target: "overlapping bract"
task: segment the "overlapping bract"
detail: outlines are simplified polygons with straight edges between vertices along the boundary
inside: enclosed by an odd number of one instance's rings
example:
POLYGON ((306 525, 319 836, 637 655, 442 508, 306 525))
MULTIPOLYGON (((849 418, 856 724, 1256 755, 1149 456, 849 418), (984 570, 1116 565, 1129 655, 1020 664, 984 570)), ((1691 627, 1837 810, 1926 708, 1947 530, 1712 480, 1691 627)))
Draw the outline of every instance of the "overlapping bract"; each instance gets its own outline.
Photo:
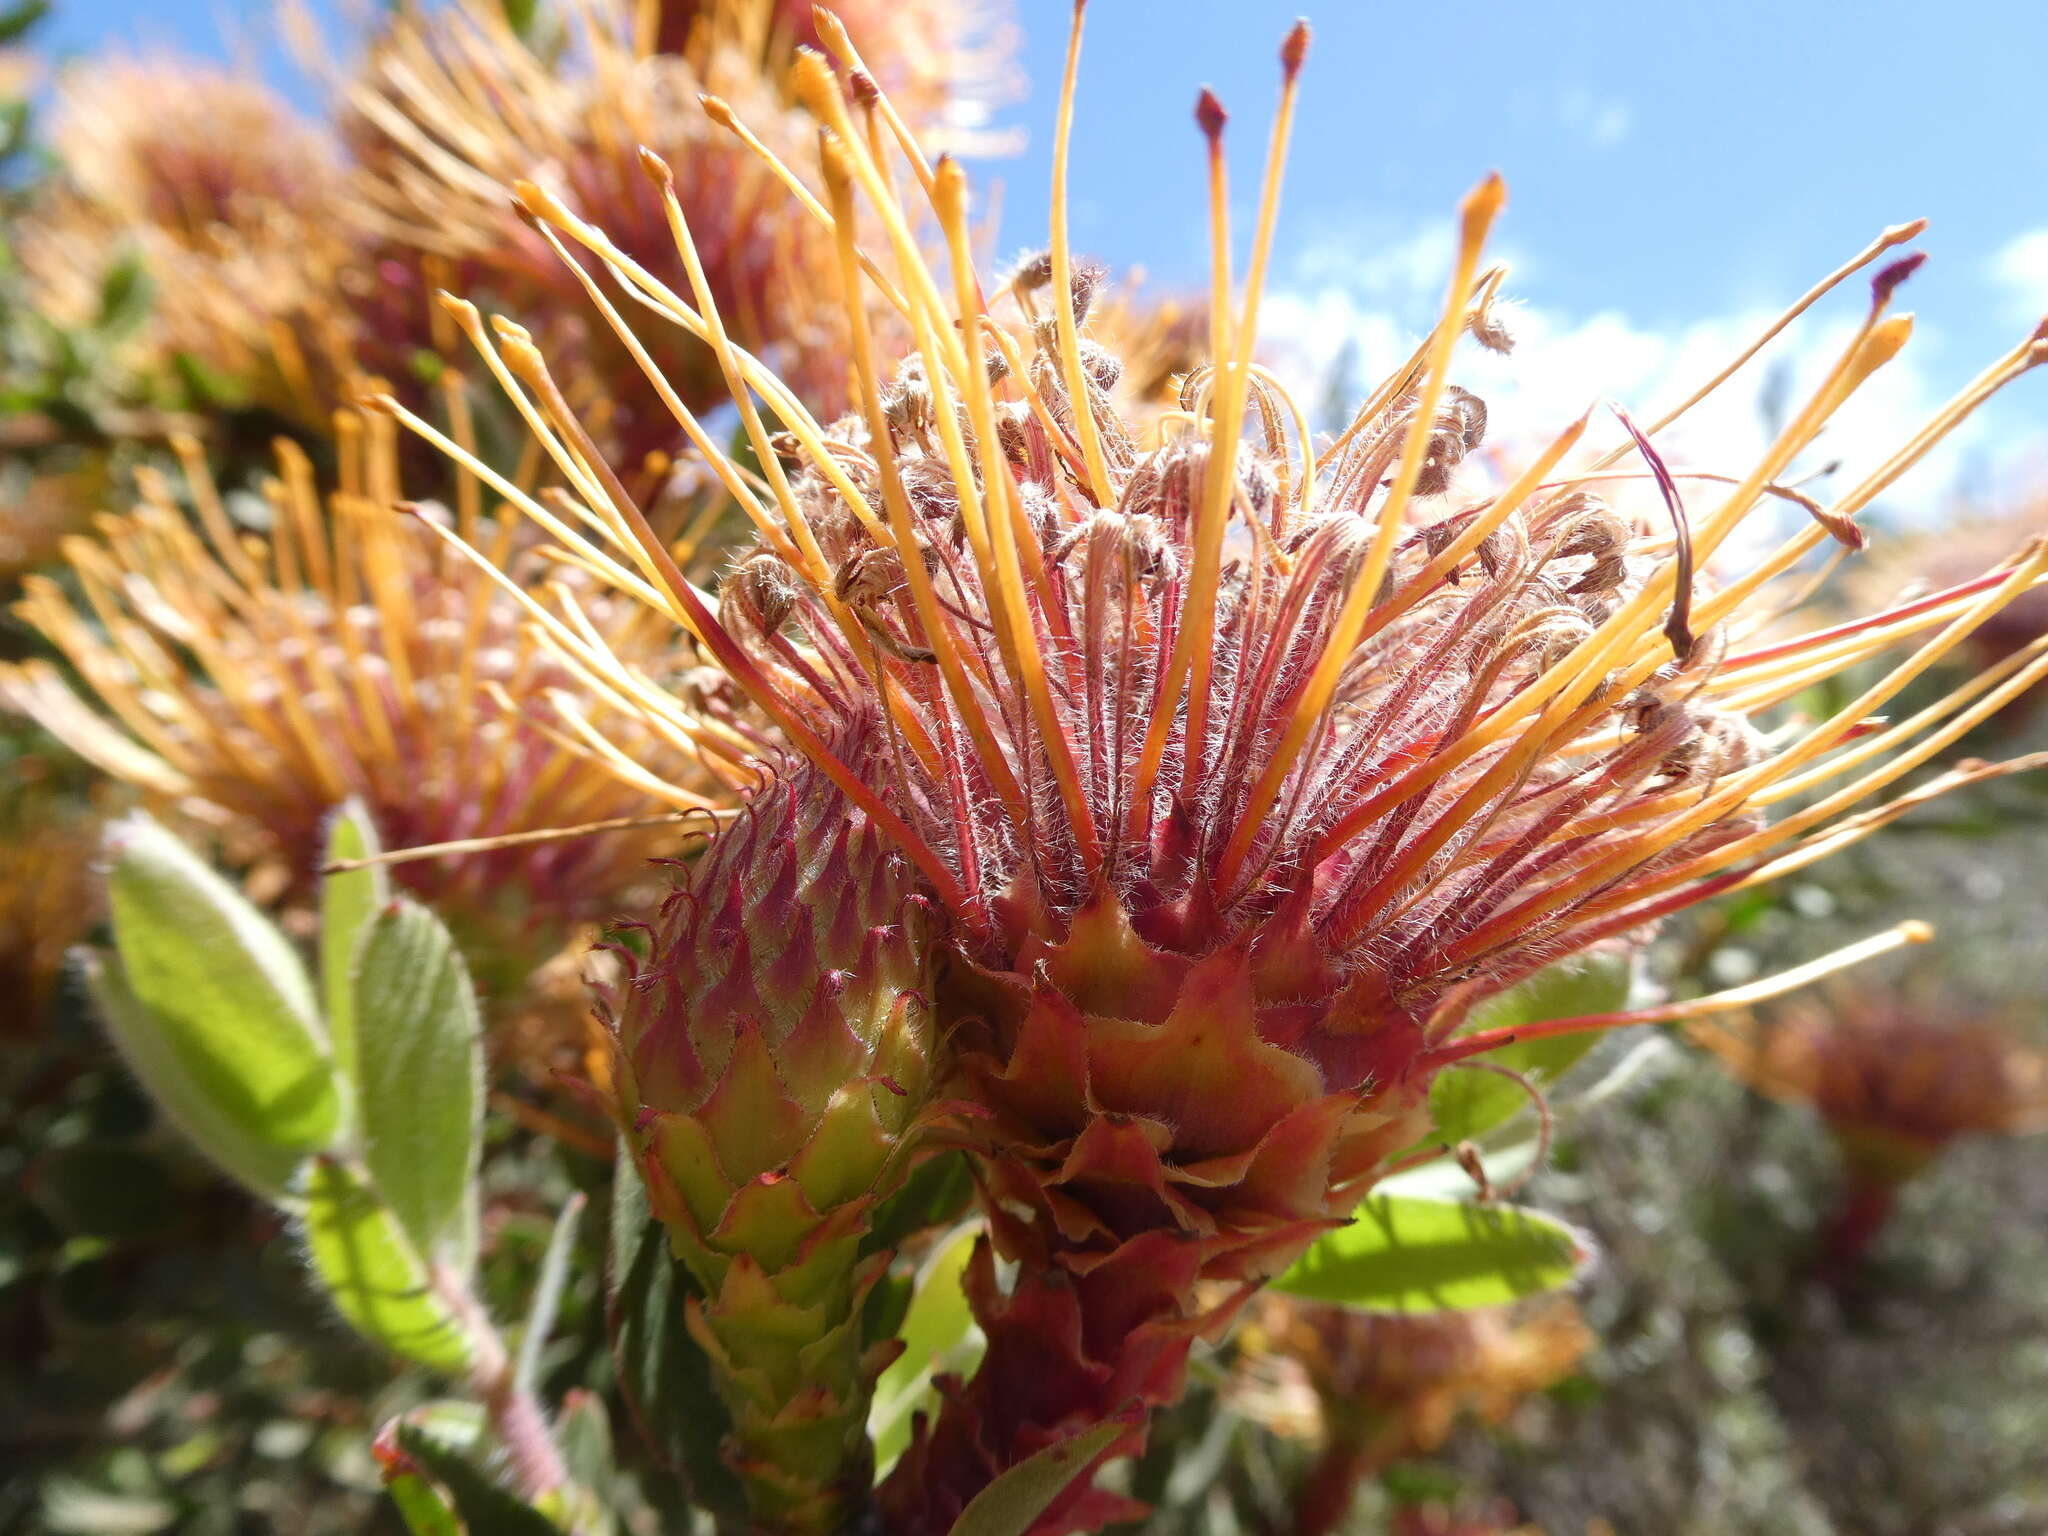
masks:
POLYGON ((863 1249, 877 1207, 910 1171, 935 1107, 928 920, 901 856, 811 768, 763 784, 695 862, 677 868, 676 888, 627 954, 628 975, 616 993, 611 1099, 654 1210, 701 1290, 689 1317, 734 1422, 726 1455, 747 1486, 760 1529, 825 1536, 864 1505, 871 1474, 864 1424, 875 1379, 899 1347, 863 1337, 863 1306, 893 1255, 863 1249))

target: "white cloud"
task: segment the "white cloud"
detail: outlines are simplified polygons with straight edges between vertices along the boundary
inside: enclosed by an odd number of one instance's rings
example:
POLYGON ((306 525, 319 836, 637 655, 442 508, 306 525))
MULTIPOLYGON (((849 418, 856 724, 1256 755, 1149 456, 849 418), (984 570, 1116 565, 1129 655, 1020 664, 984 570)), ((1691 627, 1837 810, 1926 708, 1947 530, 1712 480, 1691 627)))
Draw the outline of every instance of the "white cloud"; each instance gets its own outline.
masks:
POLYGON ((2041 228, 2018 235, 1995 253, 1990 264, 1990 275, 1994 283, 2008 296, 2019 315, 2029 320, 2048 314, 2048 228, 2041 228))
MULTIPOLYGON (((1489 406, 1489 441, 1512 453, 1534 450, 1596 401, 1616 400, 1645 426, 1719 371, 1774 318, 1765 310, 1709 314, 1672 326, 1649 326, 1617 310, 1573 313, 1537 304, 1516 304, 1503 311, 1517 344, 1505 358, 1466 342, 1452 377, 1489 406)), ((1319 381, 1303 393, 1312 410, 1328 395, 1360 396, 1406 357, 1434 318, 1449 268, 1450 232, 1438 227, 1360 254, 1355 240, 1312 251, 1263 308, 1261 331, 1295 376, 1319 381)), ((1860 319, 1852 298, 1824 319, 1812 315, 1786 333, 1717 392, 1658 437, 1658 447, 1674 467, 1746 475, 1775 430, 1770 416, 1797 408, 1837 359, 1860 319)), ((1884 461, 1934 413, 1951 386, 1939 388, 1921 359, 1940 342, 1923 320, 1916 341, 1874 376, 1838 414, 1792 474, 1839 459, 1842 468, 1815 490, 1843 492, 1884 461)), ((1964 471, 2041 445, 2000 440, 1985 421, 1974 417, 1889 490, 1880 504, 1904 520, 1934 517, 1949 505, 1964 471)), ((1612 416, 1598 415, 1586 441, 1602 449, 1623 440, 1612 416)), ((1703 487, 1687 491, 1695 506, 1712 494, 1703 487)), ((2048 240, 2042 241, 2043 278, 2048 280, 2048 240)))
POLYGON ((1627 138, 1633 126, 1633 111, 1625 101, 1598 98, 1585 87, 1571 87, 1564 92, 1558 101, 1558 115, 1561 122, 1594 149, 1607 149, 1617 146, 1627 138))

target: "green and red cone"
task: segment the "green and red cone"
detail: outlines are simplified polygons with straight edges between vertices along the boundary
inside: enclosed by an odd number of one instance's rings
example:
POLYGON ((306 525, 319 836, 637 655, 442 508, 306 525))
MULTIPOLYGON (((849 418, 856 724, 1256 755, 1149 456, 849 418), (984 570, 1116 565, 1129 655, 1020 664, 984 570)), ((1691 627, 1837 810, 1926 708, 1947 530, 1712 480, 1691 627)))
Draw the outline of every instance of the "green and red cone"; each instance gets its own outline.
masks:
POLYGON ((875 1210, 909 1172, 933 1118, 933 1036, 924 906, 899 855, 812 769, 771 780, 680 874, 615 1000, 613 1090, 616 1113, 657 1215, 702 1292, 687 1319, 733 1420, 725 1455, 746 1488, 759 1529, 783 1533, 830 1533, 864 1506, 873 1472, 864 1425, 875 1379, 900 1346, 864 1340, 861 1310, 892 1255, 860 1252, 875 1210))

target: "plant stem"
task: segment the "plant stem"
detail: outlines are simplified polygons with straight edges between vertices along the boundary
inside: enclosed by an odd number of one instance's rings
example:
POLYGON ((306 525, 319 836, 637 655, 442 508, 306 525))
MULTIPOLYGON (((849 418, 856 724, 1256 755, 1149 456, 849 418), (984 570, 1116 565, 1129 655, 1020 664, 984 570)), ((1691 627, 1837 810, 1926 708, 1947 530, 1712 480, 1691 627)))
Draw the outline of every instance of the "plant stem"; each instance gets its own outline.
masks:
POLYGON ((1376 1475, 1400 1448, 1399 1434, 1372 1433, 1369 1424, 1330 1419, 1327 1443, 1295 1497, 1293 1536, 1330 1536, 1345 1529, 1361 1483, 1376 1475))
POLYGON ((1896 1185, 1851 1168, 1842 1200, 1824 1235, 1815 1271, 1817 1278, 1834 1287, 1843 1284, 1864 1260, 1895 1207, 1897 1190, 1896 1185))
POLYGON ((530 1501, 556 1491, 569 1480, 541 1405, 519 1380, 516 1359, 506 1348, 480 1303, 461 1280, 437 1267, 433 1283, 463 1323, 475 1351, 469 1380, 506 1455, 516 1491, 530 1501))

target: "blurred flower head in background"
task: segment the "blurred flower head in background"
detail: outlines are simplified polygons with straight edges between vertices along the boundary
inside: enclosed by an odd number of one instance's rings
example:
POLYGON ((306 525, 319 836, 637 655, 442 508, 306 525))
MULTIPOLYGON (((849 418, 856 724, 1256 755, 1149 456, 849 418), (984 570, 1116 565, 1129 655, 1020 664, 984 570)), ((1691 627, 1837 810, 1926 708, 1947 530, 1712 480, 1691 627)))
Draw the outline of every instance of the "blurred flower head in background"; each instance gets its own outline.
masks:
MULTIPOLYGON (((334 808, 351 797, 364 803, 389 848, 512 835, 514 844, 396 865, 402 882, 462 919, 563 933, 563 923, 609 915, 610 904, 643 876, 649 838, 631 833, 519 843, 519 834, 697 804, 714 783, 683 760, 688 750, 631 725, 638 783, 582 739, 585 714, 604 711, 526 630, 519 610, 498 587, 449 555, 426 521, 459 521, 470 535, 497 541, 515 569, 532 558, 522 537, 489 531, 470 495, 455 515, 437 506, 400 514, 390 422, 342 423, 352 447, 341 490, 321 498, 304 454, 282 443, 278 473, 259 497, 228 501, 211 480, 196 444, 183 443, 184 482, 145 471, 140 506, 65 544, 70 586, 33 576, 17 611, 59 650, 77 681, 39 659, 0 668, 5 698, 113 776, 216 827, 241 862, 274 864, 289 886, 307 888, 334 808), (666 762, 675 772, 658 779, 644 771, 666 762)), ((592 595, 583 615, 662 673, 688 661, 636 606, 592 595)))
POLYGON ((138 259, 153 291, 148 320, 123 350, 131 371, 169 370, 182 358, 234 393, 314 423, 334 401, 328 377, 347 336, 324 311, 347 252, 347 232, 337 210, 347 175, 332 136, 246 72, 167 56, 129 61, 93 59, 69 67, 60 81, 50 138, 61 169, 22 216, 18 237, 32 303, 59 325, 86 326, 100 309, 110 274, 123 259, 138 259))
POLYGON ((1524 1399, 1568 1377, 1594 1341, 1573 1303, 1562 1297, 1511 1309, 1411 1314, 1378 1314, 1269 1294, 1257 1303, 1238 1337, 1240 1355, 1233 1398, 1251 1416, 1287 1436, 1316 1442, 1368 1440, 1379 1460, 1424 1456, 1439 1449, 1466 1416, 1491 1426, 1504 1422, 1524 1399))
POLYGON ((1743 1083, 1776 1099, 1810 1108, 1824 1121, 1854 1165, 1889 1183, 1910 1177, 1956 1140, 1970 1136, 2015 1136, 2048 1129, 2048 1055, 2003 1023, 1945 999, 1936 985, 1883 987, 1830 986, 1823 999, 1782 1003, 1761 1019, 1700 1021, 1689 1032, 1743 1083))

